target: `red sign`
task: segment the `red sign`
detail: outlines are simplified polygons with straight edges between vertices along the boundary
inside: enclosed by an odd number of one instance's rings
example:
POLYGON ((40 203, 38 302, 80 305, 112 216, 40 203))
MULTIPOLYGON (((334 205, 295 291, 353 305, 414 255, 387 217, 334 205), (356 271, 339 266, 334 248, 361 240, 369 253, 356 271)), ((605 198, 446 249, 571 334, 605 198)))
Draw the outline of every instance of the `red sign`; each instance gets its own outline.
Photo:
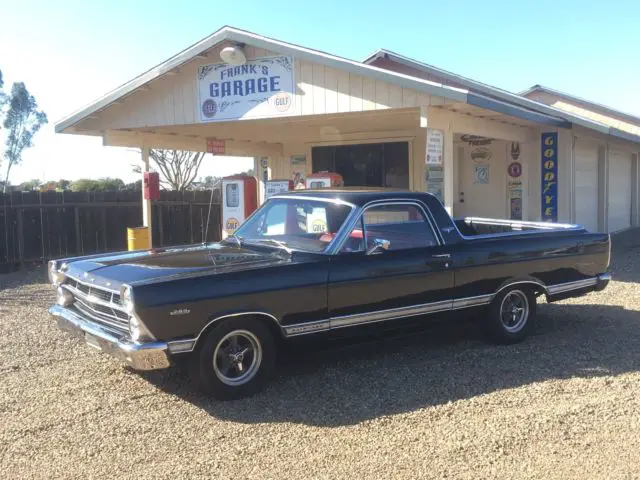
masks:
POLYGON ((207 152, 216 155, 225 155, 225 141, 213 138, 207 138, 206 143, 207 141, 207 152))
POLYGON ((520 162, 512 162, 508 167, 508 173, 510 177, 515 178, 520 177, 522 174, 522 166, 520 162))

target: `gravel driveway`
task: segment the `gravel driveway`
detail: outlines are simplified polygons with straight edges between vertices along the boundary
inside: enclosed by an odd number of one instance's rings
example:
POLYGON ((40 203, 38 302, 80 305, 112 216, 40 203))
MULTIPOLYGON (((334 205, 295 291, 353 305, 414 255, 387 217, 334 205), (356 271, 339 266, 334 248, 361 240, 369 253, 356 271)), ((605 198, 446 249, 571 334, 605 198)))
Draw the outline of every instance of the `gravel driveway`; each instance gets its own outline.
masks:
POLYGON ((0 276, 0 477, 5 478, 253 478, 260 479, 351 478, 545 478, 640 478, 640 248, 616 253, 613 268, 616 279, 606 291, 554 305, 540 305, 536 333, 521 345, 499 348, 484 344, 476 327, 468 323, 434 327, 419 335, 345 349, 318 349, 282 358, 278 376, 262 395, 237 402, 217 403, 194 392, 181 369, 138 375, 57 330, 46 312, 54 294, 43 282, 44 269, 0 276))

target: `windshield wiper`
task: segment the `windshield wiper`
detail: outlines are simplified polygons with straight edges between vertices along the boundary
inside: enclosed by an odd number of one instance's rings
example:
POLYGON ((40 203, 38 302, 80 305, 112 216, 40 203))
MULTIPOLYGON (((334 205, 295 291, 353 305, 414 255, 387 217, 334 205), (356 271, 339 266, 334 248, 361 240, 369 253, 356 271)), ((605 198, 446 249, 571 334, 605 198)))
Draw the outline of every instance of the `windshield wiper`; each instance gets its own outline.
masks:
POLYGON ((289 248, 285 242, 273 239, 257 239, 251 242, 252 243, 265 243, 273 245, 278 247, 286 252, 290 255, 292 254, 292 250, 289 248))

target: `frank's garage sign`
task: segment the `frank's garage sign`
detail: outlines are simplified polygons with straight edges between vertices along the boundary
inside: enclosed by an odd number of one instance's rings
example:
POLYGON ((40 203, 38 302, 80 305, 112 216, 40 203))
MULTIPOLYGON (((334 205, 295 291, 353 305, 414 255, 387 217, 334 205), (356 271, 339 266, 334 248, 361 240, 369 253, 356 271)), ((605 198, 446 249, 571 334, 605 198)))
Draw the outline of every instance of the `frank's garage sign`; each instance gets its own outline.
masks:
POLYGON ((293 58, 287 55, 249 60, 243 65, 216 64, 200 66, 198 70, 199 100, 199 113, 201 122, 206 122, 252 118, 259 118, 289 115, 293 113, 295 85, 293 58))
POLYGON ((558 208, 558 133, 541 133, 541 216, 543 221, 557 222, 558 216, 557 212, 558 208))

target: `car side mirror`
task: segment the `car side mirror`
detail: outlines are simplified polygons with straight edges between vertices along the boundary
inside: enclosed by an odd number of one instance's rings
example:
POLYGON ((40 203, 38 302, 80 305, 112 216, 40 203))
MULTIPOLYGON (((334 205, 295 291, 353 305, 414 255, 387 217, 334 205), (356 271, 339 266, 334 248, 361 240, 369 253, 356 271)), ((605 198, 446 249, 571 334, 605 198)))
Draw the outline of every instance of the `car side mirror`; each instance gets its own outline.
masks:
POLYGON ((391 243, 389 240, 376 238, 375 240, 374 238, 374 245, 367 251, 367 255, 375 254, 377 253, 381 253, 384 251, 389 250, 391 243))

